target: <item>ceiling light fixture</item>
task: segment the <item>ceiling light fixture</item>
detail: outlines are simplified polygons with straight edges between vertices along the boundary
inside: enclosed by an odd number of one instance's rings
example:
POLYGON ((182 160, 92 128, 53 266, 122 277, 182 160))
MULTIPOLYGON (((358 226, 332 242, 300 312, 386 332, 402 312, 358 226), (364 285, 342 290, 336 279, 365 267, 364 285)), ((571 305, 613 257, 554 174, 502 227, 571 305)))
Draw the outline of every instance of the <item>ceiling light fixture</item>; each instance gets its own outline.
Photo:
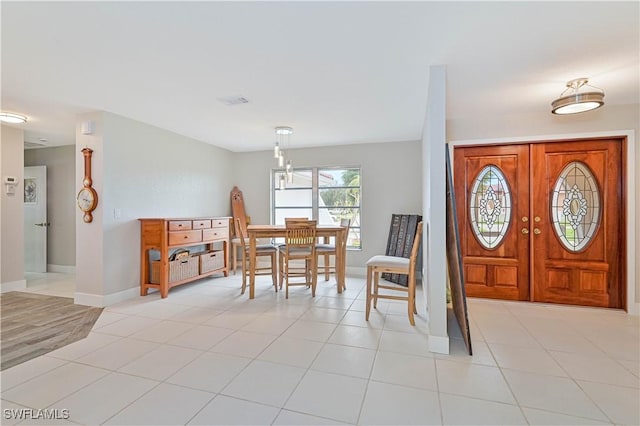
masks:
POLYGON ((0 121, 13 124, 19 124, 24 123, 27 121, 27 117, 23 115, 14 113, 4 112, 0 112, 0 121))
POLYGON ((278 167, 285 167, 285 173, 279 177, 279 189, 285 189, 285 175, 286 173, 286 182, 293 183, 293 166, 290 158, 285 159, 286 155, 290 148, 290 139, 293 129, 287 126, 279 126, 275 128, 276 141, 274 145, 274 158, 276 158, 278 162, 278 167), (287 150, 284 149, 286 145, 287 150))
POLYGON ((604 92, 602 89, 589 85, 587 78, 577 78, 566 83, 566 89, 561 93, 559 98, 555 100, 551 103, 553 114, 563 115, 579 113, 589 111, 601 107, 604 103, 604 92), (589 87, 598 91, 592 91, 587 89, 580 91, 581 89, 589 87), (568 95, 566 93, 570 91, 568 95))

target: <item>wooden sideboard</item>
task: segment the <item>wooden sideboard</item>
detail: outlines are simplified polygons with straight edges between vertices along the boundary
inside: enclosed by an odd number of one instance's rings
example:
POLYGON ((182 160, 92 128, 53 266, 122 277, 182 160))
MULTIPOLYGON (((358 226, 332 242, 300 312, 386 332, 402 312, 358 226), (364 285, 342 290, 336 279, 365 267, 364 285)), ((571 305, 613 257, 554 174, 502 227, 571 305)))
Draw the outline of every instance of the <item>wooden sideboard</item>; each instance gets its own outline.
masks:
POLYGON ((230 217, 199 217, 197 218, 140 218, 141 240, 140 270, 141 282, 140 292, 142 296, 147 295, 148 289, 153 288, 159 289, 162 298, 166 298, 170 288, 218 273, 224 273, 224 277, 228 276, 229 268, 229 241, 230 217), (208 252, 220 247, 224 261, 221 267, 204 272, 199 269, 197 274, 187 278, 169 281, 169 255, 176 249, 204 245, 208 252), (149 255, 151 250, 159 250, 159 282, 151 283, 151 277, 152 262, 149 255))

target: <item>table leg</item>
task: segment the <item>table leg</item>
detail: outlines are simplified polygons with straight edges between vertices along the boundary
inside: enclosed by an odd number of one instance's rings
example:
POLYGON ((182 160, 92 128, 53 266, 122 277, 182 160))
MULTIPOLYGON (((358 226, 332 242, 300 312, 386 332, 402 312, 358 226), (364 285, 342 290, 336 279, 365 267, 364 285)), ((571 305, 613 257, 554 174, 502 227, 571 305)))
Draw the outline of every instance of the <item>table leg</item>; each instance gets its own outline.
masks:
POLYGON ((338 293, 342 293, 345 286, 345 282, 346 250, 346 242, 345 240, 346 236, 344 231, 340 231, 336 233, 336 278, 338 290, 338 293))
MULTIPOLYGON (((256 237, 254 233, 249 232, 249 249, 250 247, 249 253, 250 267, 249 298, 254 300, 255 292, 255 275, 256 253, 256 237)), ((242 265, 246 265, 246 261, 245 263, 242 265)))

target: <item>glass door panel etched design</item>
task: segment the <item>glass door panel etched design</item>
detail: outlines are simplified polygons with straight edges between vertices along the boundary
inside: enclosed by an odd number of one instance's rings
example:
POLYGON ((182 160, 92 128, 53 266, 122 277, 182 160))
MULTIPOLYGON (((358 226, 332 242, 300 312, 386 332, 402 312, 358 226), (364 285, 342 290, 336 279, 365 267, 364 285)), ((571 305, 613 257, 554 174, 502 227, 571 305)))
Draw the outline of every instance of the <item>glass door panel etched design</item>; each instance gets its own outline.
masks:
POLYGON ((571 252, 578 252, 584 249, 590 242, 595 234, 600 222, 600 195, 595 177, 586 165, 578 161, 572 161, 563 169, 554 187, 551 203, 553 227, 556 235, 564 247, 571 252))
POLYGON ((503 239, 509 227, 511 216, 511 197, 509 187, 504 176, 499 167, 492 164, 482 169, 474 181, 469 196, 469 209, 471 226, 479 243, 487 249, 495 249, 503 239))

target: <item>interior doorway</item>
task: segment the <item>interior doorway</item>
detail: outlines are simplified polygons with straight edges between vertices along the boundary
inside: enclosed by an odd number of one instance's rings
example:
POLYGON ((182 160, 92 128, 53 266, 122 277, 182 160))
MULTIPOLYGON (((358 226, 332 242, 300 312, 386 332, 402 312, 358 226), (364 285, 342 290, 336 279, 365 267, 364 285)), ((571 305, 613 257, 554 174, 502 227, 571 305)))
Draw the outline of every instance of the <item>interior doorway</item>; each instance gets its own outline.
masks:
POLYGON ((467 295, 471 296, 616 308, 625 308, 625 232, 625 137, 568 141, 456 147, 454 151, 454 173, 458 219, 467 295))
MULTIPOLYGON (((40 180, 35 184, 44 192, 35 199, 25 193, 26 202, 24 207, 25 277, 26 287, 23 291, 55 296, 74 297, 75 291, 75 224, 76 216, 75 198, 76 190, 75 167, 76 152, 75 145, 69 145, 52 147, 34 146, 25 144, 24 154, 25 180, 33 176, 29 169, 46 168, 46 183, 40 180), (29 217, 29 209, 36 207, 46 208, 45 213, 37 219, 29 217), (30 266, 29 257, 41 252, 41 266, 37 269, 30 266), (47 238, 45 242, 35 244, 29 233, 36 233, 47 238)), ((33 182, 25 182, 25 188, 29 187, 33 188, 33 182)))
POLYGON ((47 170, 46 166, 29 166, 24 168, 24 264, 25 272, 35 272, 42 273, 47 272, 47 232, 49 224, 47 217, 47 170))

